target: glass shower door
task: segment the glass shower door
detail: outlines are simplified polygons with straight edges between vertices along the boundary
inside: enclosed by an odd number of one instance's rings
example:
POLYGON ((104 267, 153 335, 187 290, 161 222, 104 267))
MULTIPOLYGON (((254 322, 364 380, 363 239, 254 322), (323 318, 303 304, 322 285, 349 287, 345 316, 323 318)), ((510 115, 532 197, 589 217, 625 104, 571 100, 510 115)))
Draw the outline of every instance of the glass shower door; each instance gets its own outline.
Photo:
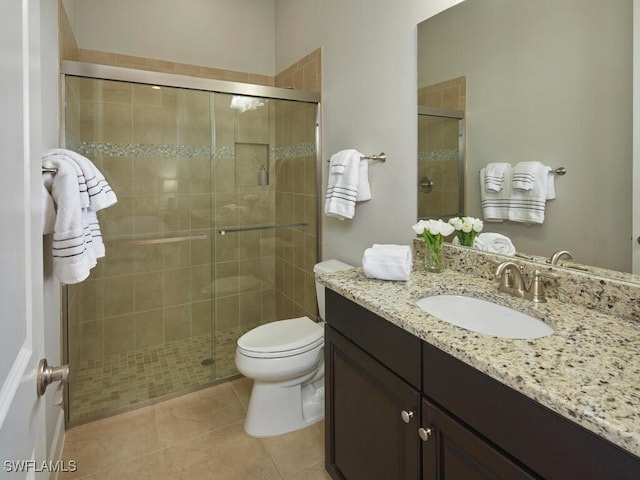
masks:
POLYGON ((103 415, 123 407, 207 383, 216 377, 212 337, 212 229, 211 122, 209 93, 190 90, 66 76, 66 146, 91 159, 104 174, 118 196, 118 204, 98 213, 107 254, 92 271, 88 280, 67 288, 67 356, 71 370, 69 390, 69 419, 71 423, 103 415))

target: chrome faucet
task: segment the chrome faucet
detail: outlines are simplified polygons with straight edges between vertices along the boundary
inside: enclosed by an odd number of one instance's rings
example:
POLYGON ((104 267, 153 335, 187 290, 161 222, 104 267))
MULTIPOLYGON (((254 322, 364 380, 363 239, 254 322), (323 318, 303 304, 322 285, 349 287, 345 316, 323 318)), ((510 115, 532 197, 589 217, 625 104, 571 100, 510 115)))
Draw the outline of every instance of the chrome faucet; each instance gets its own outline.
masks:
POLYGON ((547 301, 544 292, 544 285, 541 277, 554 278, 560 277, 554 273, 546 272, 542 272, 536 269, 533 273, 533 277, 528 287, 523 274, 523 268, 511 261, 506 261, 499 264, 495 271, 495 276, 500 279, 498 291, 510 294, 515 297, 523 298, 538 303, 543 303, 547 301))
POLYGON ((569 251, 565 250, 560 250, 562 251, 557 251, 553 253, 549 260, 547 262, 551 264, 552 265, 557 265, 560 259, 564 257, 570 260, 574 258, 573 257, 572 255, 569 251))

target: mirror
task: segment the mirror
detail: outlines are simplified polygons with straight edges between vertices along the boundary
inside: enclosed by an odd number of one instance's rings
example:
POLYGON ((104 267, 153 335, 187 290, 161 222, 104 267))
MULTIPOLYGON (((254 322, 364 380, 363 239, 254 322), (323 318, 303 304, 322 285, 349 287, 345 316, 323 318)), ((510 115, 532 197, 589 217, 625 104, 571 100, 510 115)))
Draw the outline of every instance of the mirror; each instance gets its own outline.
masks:
MULTIPOLYGON (((577 262, 604 276, 616 276, 631 271, 632 165, 632 89, 633 0, 537 0, 466 0, 418 24, 418 107, 431 106, 463 110, 465 118, 465 215, 483 218, 480 197, 479 171, 488 163, 538 161, 553 168, 566 167, 567 175, 555 177, 556 199, 546 201, 544 224, 531 224, 511 222, 485 223, 484 230, 508 235, 520 253, 547 259, 554 251, 569 250, 577 262)), ((624 279, 640 279, 629 274, 624 279)))

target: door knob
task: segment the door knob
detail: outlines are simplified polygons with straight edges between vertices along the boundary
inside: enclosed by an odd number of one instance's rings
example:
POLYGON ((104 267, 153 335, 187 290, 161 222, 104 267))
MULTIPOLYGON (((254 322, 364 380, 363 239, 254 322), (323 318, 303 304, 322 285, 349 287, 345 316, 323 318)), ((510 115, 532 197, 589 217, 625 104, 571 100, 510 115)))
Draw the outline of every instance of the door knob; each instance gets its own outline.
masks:
POLYGON ((418 431, 420 439, 421 438, 424 442, 428 441, 432 433, 432 429, 430 428, 426 428, 426 429, 421 427, 418 431))
POLYGON ((69 374, 69 365, 64 365, 53 367, 49 366, 46 359, 41 359, 38 366, 37 377, 37 390, 38 396, 42 396, 45 392, 47 386, 54 382, 59 381, 62 387, 67 383, 69 374))
POLYGON ((420 191, 424 193, 429 193, 433 190, 434 184, 432 180, 428 177, 422 177, 420 180, 420 191))
POLYGON ((409 411, 403 410, 401 413, 401 417, 404 423, 409 423, 414 416, 414 412, 413 411, 409 411))

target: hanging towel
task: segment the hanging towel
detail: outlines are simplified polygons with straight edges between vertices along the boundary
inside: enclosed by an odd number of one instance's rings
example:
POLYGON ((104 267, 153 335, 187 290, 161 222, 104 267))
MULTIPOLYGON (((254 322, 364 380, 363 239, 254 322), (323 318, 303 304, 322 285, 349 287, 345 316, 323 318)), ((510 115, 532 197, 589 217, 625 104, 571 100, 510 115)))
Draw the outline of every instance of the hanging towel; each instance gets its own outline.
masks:
POLYGON ((505 169, 504 174, 503 188, 498 192, 487 191, 485 186, 486 172, 486 168, 482 168, 480 172, 480 182, 481 202, 484 220, 487 222, 501 222, 508 218, 509 204, 509 198, 511 194, 511 176, 512 168, 505 169))
POLYGON ((502 234, 490 232, 486 232, 484 233, 480 233, 474 240, 474 248, 491 253, 513 256, 517 252, 511 240, 502 234))
POLYGON ((368 174, 368 168, 369 164, 367 159, 361 159, 359 166, 359 176, 358 193, 356 201, 358 202, 370 200, 371 198, 371 194, 369 181, 368 174))
POLYGON ((105 179, 103 175, 97 168, 92 161, 76 152, 65 149, 54 149, 44 153, 44 159, 50 156, 57 157, 55 156, 65 157, 76 164, 83 175, 86 182, 86 187, 89 200, 89 208, 95 212, 108 207, 116 203, 117 199, 115 193, 105 179))
POLYGON ((529 190, 525 190, 513 188, 509 199, 508 220, 516 222, 543 224, 544 223, 546 202, 549 198, 550 193, 555 197, 555 191, 549 192, 549 178, 552 169, 538 162, 538 165, 533 174, 534 179, 532 188, 529 190))
POLYGON ((362 260, 363 269, 366 277, 384 280, 401 281, 408 281, 411 272, 413 260, 411 247, 406 245, 384 244, 385 245, 375 244, 371 248, 367 248, 364 252, 362 260))
POLYGON ((356 150, 352 149, 339 151, 332 156, 330 162, 328 182, 325 201, 325 215, 336 217, 342 220, 346 218, 351 220, 355 213, 355 207, 356 201, 359 201, 359 191, 364 200, 370 199, 370 192, 368 186, 368 180, 362 186, 362 191, 360 192, 362 154, 356 150))
POLYGON ((95 264, 95 256, 88 245, 85 228, 86 223, 81 205, 80 186, 76 170, 71 163, 58 158, 43 159, 43 167, 56 169, 51 186, 51 196, 56 206, 56 216, 52 244, 54 274, 62 283, 71 284, 80 282, 87 278, 91 269, 95 264))
POLYGON ((507 169, 511 170, 511 166, 509 163, 496 162, 487 164, 485 172, 485 190, 488 192, 497 193, 501 191, 504 185, 505 173, 507 169))
POLYGON ((540 162, 533 161, 533 162, 518 162, 513 169, 512 184, 512 189, 528 191, 534 187, 534 183, 536 179, 536 173, 542 165, 540 162))
POLYGON ((42 231, 43 235, 47 235, 54 232, 56 215, 55 206, 52 197, 43 182, 41 196, 42 194, 43 222, 42 231))

